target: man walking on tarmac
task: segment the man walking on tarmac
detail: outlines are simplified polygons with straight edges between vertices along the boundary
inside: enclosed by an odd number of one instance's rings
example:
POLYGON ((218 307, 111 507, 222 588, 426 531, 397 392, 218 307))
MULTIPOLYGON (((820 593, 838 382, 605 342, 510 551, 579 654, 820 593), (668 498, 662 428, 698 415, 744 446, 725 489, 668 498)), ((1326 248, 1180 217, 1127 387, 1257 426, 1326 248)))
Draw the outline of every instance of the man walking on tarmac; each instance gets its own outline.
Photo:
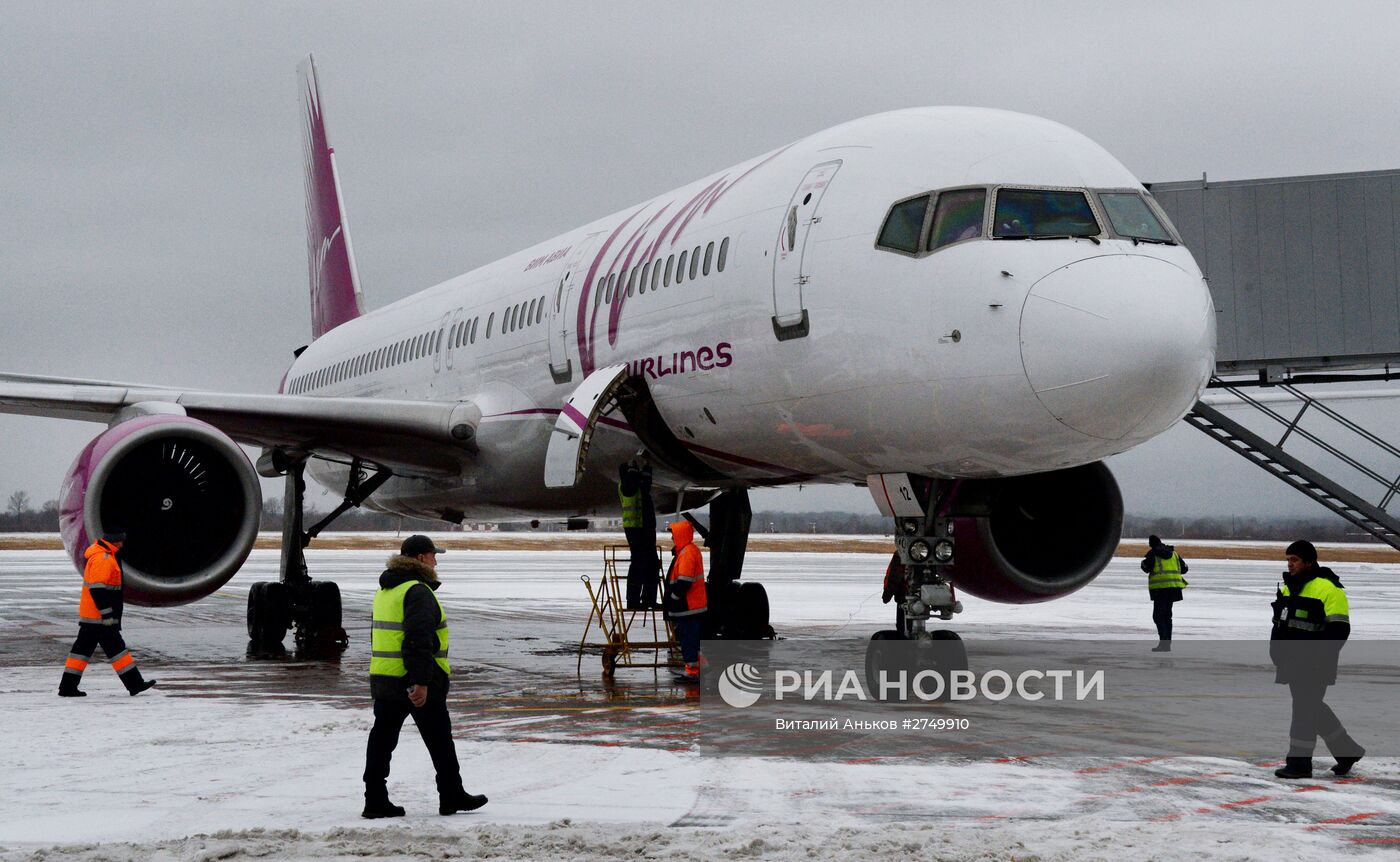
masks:
POLYGON ((707 608, 706 589, 703 560, 700 550, 693 542, 693 527, 688 521, 680 520, 667 525, 672 536, 674 557, 668 570, 665 603, 666 615, 672 620, 684 662, 683 678, 689 682, 698 682, 700 671, 700 618, 707 608))
POLYGON ((414 535, 403 541, 399 555, 390 558, 373 601, 370 674, 375 720, 369 736, 364 776, 365 806, 361 816, 370 819, 404 816, 405 810, 389 801, 386 784, 392 758, 404 720, 411 715, 434 763, 441 816, 478 809, 488 801, 486 796, 467 793, 463 788, 446 703, 450 680, 449 631, 444 611, 434 592, 440 587, 436 571, 437 555, 443 553, 428 536, 414 535))
POLYGON ((123 612, 122 571, 118 556, 126 540, 125 532, 109 529, 85 551, 85 565, 79 611, 79 633, 67 658, 58 693, 61 697, 81 697, 87 695, 77 686, 96 649, 99 645, 131 696, 137 695, 156 685, 156 680, 144 680, 121 635, 121 623, 123 612))
POLYGON ((1348 596, 1332 569, 1318 566, 1316 548, 1308 541, 1295 541, 1286 548, 1287 568, 1272 605, 1273 613, 1270 653, 1276 668, 1276 684, 1288 684, 1292 701, 1289 748, 1284 766, 1274 772, 1276 776, 1287 780, 1312 777, 1312 757, 1318 735, 1337 761, 1330 771, 1344 777, 1365 752, 1349 734, 1331 708, 1323 700, 1327 687, 1336 682, 1339 654, 1350 633, 1348 596))
POLYGON ((1173 614, 1172 604, 1183 599, 1183 590, 1189 585, 1184 576, 1188 570, 1186 562, 1177 554, 1173 546, 1164 544, 1157 535, 1151 535, 1148 540, 1149 548, 1140 565, 1142 571, 1148 575, 1148 588, 1153 607, 1153 620, 1157 629, 1159 642, 1152 652, 1171 652, 1173 614))
POLYGON ((623 512, 622 522, 629 549, 630 559, 626 581, 626 609, 631 610, 650 610, 658 608, 657 597, 659 583, 659 560, 656 553, 656 517, 651 493, 652 469, 642 452, 638 457, 619 466, 619 495, 623 512))

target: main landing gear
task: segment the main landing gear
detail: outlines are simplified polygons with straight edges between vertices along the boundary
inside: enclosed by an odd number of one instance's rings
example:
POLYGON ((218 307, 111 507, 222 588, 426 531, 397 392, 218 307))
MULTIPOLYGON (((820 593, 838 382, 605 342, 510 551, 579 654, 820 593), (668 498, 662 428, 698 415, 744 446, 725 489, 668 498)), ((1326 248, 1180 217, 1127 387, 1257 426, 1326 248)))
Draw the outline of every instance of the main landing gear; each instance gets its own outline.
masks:
POLYGON ((310 528, 303 531, 305 483, 305 460, 289 465, 287 472, 279 582, 255 582, 249 591, 247 620, 250 654, 280 653, 288 629, 293 627, 297 650, 303 654, 318 655, 341 652, 349 644, 343 625, 339 587, 334 582, 310 579, 303 551, 322 530, 349 509, 359 506, 390 477, 391 473, 381 467, 369 475, 367 466, 357 458, 352 463, 345 499, 335 510, 310 528))
POLYGON ((748 639, 770 639, 776 636, 770 624, 770 609, 766 590, 760 582, 740 582, 752 515, 746 488, 722 493, 709 503, 709 527, 705 526, 688 513, 684 517, 690 521, 710 551, 710 570, 706 580, 708 611, 703 617, 702 634, 705 638, 748 639))
POLYGON ((866 650, 866 675, 872 691, 880 692, 879 675, 883 669, 887 678, 904 671, 908 678, 922 670, 934 670, 946 679, 949 673, 968 669, 967 651, 958 633, 947 629, 929 628, 934 619, 948 621, 963 610, 948 575, 954 561, 954 521, 948 514, 958 482, 916 478, 903 474, 885 474, 869 477, 870 488, 882 512, 894 518, 897 561, 893 563, 890 578, 904 582, 891 584, 899 600, 896 628, 875 632, 866 650))

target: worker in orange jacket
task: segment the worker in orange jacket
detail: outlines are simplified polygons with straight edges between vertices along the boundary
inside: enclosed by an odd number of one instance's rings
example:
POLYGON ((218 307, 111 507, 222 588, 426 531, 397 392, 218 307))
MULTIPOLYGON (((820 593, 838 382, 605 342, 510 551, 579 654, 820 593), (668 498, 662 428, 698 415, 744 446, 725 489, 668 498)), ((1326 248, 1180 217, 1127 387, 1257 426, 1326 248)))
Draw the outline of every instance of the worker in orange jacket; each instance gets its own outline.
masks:
POLYGON ((688 521, 682 520, 667 525, 673 540, 673 559, 668 571, 664 605, 667 616, 672 620, 685 664, 684 675, 687 680, 698 681, 700 670, 700 617, 707 609, 706 589, 702 554, 693 541, 694 533, 692 525, 688 521))
POLYGON ((79 633, 67 658, 58 693, 63 697, 79 697, 87 695, 77 687, 97 647, 101 647, 131 696, 138 694, 156 685, 156 680, 144 680, 120 633, 123 606, 122 591, 122 573, 118 555, 126 540, 125 534, 117 530, 107 530, 99 541, 92 544, 85 552, 84 582, 79 606, 79 633))

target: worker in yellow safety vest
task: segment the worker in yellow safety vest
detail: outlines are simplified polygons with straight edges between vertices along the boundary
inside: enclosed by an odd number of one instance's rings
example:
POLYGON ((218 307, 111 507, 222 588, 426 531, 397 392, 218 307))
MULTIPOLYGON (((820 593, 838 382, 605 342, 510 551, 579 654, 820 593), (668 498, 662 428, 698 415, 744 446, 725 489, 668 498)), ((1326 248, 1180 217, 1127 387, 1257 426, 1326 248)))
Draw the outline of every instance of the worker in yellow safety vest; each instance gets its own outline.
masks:
POLYGON ((1289 749, 1284 766, 1274 772, 1277 777, 1288 779, 1312 777, 1312 755, 1319 735, 1337 762, 1330 770, 1338 776, 1346 776, 1365 751, 1349 734, 1324 699, 1327 686, 1336 683, 1339 655, 1350 633, 1349 601, 1339 578, 1330 568, 1318 566, 1316 548, 1309 542, 1299 540, 1289 545, 1285 552, 1287 568, 1273 603, 1270 653, 1276 668, 1276 683, 1288 685, 1292 702, 1289 749))
POLYGON ((1153 620, 1157 629, 1159 642, 1151 651, 1158 652, 1169 652, 1171 648, 1173 621, 1173 604, 1182 600, 1184 589, 1189 585, 1184 576, 1188 570, 1187 563, 1182 559, 1173 546, 1164 544, 1157 535, 1151 535, 1148 540, 1149 548, 1140 565, 1143 572, 1148 574, 1148 586, 1150 599, 1153 603, 1153 620))
POLYGON ((405 810, 391 802, 386 791, 391 759, 405 718, 412 716, 435 766, 440 815, 475 810, 488 802, 486 796, 467 793, 463 787, 446 704, 451 670, 448 658, 449 630, 444 611, 436 593, 440 585, 436 570, 438 554, 444 553, 428 536, 412 535, 403 542, 399 554, 389 560, 374 598, 371 643, 370 680, 375 719, 368 741, 365 773, 365 807, 361 815, 369 819, 404 816, 405 810))
POLYGON ((85 552, 84 580, 79 605, 79 632, 67 657, 58 693, 62 697, 83 697, 87 694, 79 689, 81 678, 99 645, 130 695, 137 695, 156 685, 156 680, 143 678, 121 634, 121 626, 124 608, 122 574, 119 554, 125 545, 126 535, 122 530, 107 529, 100 540, 88 547, 85 552))
POLYGON ((622 523, 629 550, 629 564, 626 579, 626 609, 631 610, 652 610, 660 608, 657 599, 660 576, 660 562, 656 547, 656 515, 651 493, 652 469, 640 452, 638 457, 620 466, 618 490, 622 511, 622 523))

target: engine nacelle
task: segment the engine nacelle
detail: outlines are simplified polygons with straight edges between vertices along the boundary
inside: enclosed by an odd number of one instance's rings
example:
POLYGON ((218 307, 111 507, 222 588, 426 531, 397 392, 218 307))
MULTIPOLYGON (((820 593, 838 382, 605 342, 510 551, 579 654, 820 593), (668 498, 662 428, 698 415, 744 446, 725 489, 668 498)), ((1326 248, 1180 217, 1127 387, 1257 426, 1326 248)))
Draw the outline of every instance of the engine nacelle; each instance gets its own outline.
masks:
POLYGON ((1124 510, 1117 482, 1102 462, 1065 470, 1008 479, 964 481, 953 504, 955 561, 948 574, 958 589, 980 598, 1007 603, 1033 603, 1062 597, 1086 585, 1105 569, 1119 543, 1124 510))
POLYGON ((121 555, 125 600, 133 604, 153 606, 184 604, 207 596, 227 582, 245 561, 256 539, 261 511, 261 489, 255 472, 241 448, 223 433, 204 422, 180 415, 147 415, 121 422, 92 440, 76 458, 65 479, 60 494, 60 528, 66 549, 80 572, 84 567, 84 550, 109 527, 122 528, 128 537, 121 555))

